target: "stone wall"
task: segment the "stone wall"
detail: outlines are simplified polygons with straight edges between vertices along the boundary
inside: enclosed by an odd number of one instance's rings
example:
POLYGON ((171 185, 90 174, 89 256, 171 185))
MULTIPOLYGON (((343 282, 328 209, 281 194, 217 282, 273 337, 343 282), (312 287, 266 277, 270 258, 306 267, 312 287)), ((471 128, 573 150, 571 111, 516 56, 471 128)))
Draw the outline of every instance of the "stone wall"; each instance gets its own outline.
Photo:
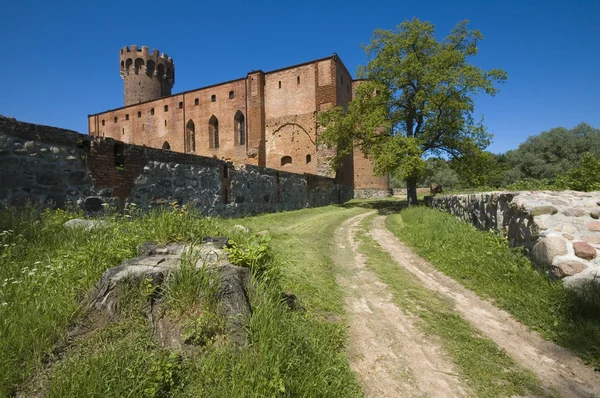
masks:
POLYGON ((588 193, 572 191, 553 192, 549 191, 535 192, 523 191, 521 192, 497 192, 428 197, 425 202, 432 207, 446 211, 484 230, 500 231, 504 233, 513 247, 523 247, 526 253, 536 265, 545 269, 554 277, 563 278, 564 283, 569 286, 577 286, 584 281, 600 277, 600 260, 599 255, 600 246, 600 192, 592 192, 588 193))
POLYGON ((144 210, 175 204, 193 206, 208 215, 238 216, 340 203, 353 197, 351 188, 338 185, 334 179, 310 174, 298 174, 248 165, 235 167, 232 163, 212 158, 127 144, 115 140, 93 137, 62 129, 19 122, 13 119, 0 116, 0 201, 19 206, 28 201, 63 206, 70 203, 91 212, 100 211, 106 202, 122 208, 132 202, 144 210))

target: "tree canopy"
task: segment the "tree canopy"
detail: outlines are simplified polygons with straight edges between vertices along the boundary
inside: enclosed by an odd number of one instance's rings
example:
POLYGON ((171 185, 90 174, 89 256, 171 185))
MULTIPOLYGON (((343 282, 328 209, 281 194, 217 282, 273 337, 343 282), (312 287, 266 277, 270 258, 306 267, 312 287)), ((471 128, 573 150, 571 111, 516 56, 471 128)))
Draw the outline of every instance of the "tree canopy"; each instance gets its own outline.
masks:
POLYGON ((376 174, 395 173, 406 180, 409 203, 416 204, 416 183, 426 170, 425 156, 446 156, 453 157, 468 156, 487 147, 491 138, 481 121, 475 121, 473 117, 474 105, 473 96, 480 93, 495 95, 498 90, 493 84, 504 82, 508 76, 500 69, 485 71, 469 63, 468 59, 478 53, 477 43, 484 38, 479 31, 467 29, 467 21, 461 21, 455 26, 447 37, 438 42, 434 34, 434 24, 416 19, 399 24, 396 31, 378 29, 374 32, 371 43, 364 46, 368 59, 367 65, 360 67, 358 73, 359 77, 365 79, 357 88, 355 97, 346 109, 336 107, 320 114, 319 120, 324 129, 320 137, 321 142, 338 148, 335 160, 338 164, 343 157, 352 153, 353 147, 357 147, 373 161, 376 174))

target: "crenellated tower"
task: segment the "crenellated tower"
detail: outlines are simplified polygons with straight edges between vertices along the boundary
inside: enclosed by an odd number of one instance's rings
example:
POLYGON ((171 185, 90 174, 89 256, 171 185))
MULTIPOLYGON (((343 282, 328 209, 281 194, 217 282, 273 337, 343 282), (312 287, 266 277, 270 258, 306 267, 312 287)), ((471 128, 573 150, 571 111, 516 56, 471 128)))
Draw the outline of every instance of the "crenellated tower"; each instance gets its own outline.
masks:
POLYGON ((171 90, 175 81, 175 72, 173 59, 155 49, 150 53, 147 46, 138 47, 136 44, 129 47, 123 47, 120 52, 120 74, 124 82, 124 105, 126 106, 152 100, 171 95, 171 90))

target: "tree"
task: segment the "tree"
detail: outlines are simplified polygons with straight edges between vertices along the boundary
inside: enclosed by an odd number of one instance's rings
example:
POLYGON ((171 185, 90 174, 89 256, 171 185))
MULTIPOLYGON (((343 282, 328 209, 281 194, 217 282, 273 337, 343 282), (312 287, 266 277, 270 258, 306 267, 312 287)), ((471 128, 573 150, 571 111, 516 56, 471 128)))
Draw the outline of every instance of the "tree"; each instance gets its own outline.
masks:
POLYGON ((450 161, 451 167, 458 174, 460 183, 464 187, 474 188, 477 187, 489 187, 498 188, 502 185, 508 170, 508 165, 504 154, 497 155, 487 151, 475 151, 468 156, 456 157, 450 161))
POLYGON ((359 68, 358 76, 365 79, 357 88, 355 97, 348 106, 347 110, 337 107, 320 114, 319 120, 324 129, 320 137, 321 143, 338 146, 334 164, 339 164, 342 158, 352 153, 353 147, 357 147, 373 161, 375 172, 379 174, 391 173, 402 176, 407 184, 407 193, 409 204, 417 204, 416 186, 426 169, 423 157, 429 155, 441 157, 465 156, 487 147, 491 138, 481 121, 476 123, 473 118, 474 104, 472 97, 479 93, 494 95, 498 92, 493 83, 506 81, 506 73, 499 69, 485 71, 467 62, 468 58, 477 54, 477 43, 483 38, 480 32, 467 30, 467 21, 459 22, 447 37, 440 42, 434 37, 434 26, 430 23, 414 19, 400 24, 395 31, 376 29, 370 44, 364 47, 369 60, 367 65, 359 68))

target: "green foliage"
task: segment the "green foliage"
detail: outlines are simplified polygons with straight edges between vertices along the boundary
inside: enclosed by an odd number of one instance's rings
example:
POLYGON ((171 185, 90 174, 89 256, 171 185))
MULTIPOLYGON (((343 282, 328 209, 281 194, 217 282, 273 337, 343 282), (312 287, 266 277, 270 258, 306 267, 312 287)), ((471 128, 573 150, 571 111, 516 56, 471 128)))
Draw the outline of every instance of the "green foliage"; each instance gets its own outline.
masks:
POLYGON ((556 190, 558 189, 552 180, 548 179, 541 179, 539 180, 531 178, 527 178, 508 184, 503 187, 508 190, 531 190, 529 191, 538 190, 556 190))
POLYGON ((478 150, 473 150, 469 156, 459 157, 455 158, 450 161, 450 166, 458 175, 462 187, 471 188, 485 186, 489 186, 497 188, 501 186, 506 172, 508 168, 504 155, 496 155, 490 152, 478 150))
POLYGON ((473 121, 474 104, 472 96, 482 93, 494 95, 498 92, 493 83, 506 81, 506 73, 499 69, 485 71, 469 63, 468 59, 478 53, 477 43, 484 38, 480 32, 467 30, 467 21, 459 22, 445 39, 438 41, 435 36, 433 24, 415 19, 399 24, 397 31, 375 30, 371 43, 364 47, 370 60, 367 65, 359 69, 359 77, 367 79, 358 86, 355 99, 349 104, 347 112, 340 108, 334 108, 319 115, 319 121, 326 129, 319 138, 321 143, 338 146, 337 163, 356 146, 374 161, 375 171, 381 174, 390 172, 405 179, 408 183, 410 204, 416 203, 416 184, 418 179, 423 177, 425 168, 424 156, 446 154, 453 157, 469 155, 475 148, 484 149, 489 143, 490 137, 482 123, 473 121))
POLYGON ((590 153, 585 153, 580 161, 579 166, 557 177, 556 185, 564 189, 568 189, 580 191, 593 191, 600 190, 600 160, 590 153))
POLYGON ((545 337, 571 350, 593 366, 600 367, 600 305, 591 303, 591 297, 598 297, 600 288, 597 284, 587 293, 585 298, 565 288, 560 281, 551 281, 544 273, 534 268, 529 260, 519 250, 509 248, 505 238, 484 231, 480 231, 448 214, 426 208, 421 207, 404 210, 400 215, 388 216, 386 226, 398 237, 415 248, 418 253, 430 261, 436 267, 482 297, 489 297, 499 306, 509 312, 519 320, 545 337))
POLYGON ((422 184, 429 187, 433 184, 442 186, 446 190, 459 186, 459 178, 457 173, 449 166, 448 162, 443 159, 435 158, 429 158, 427 161, 426 176, 422 184))
POLYGON ((553 179, 558 175, 570 170, 578 164, 583 153, 592 152, 596 157, 600 157, 600 129, 595 129, 585 123, 581 123, 571 130, 561 127, 551 129, 536 136, 531 136, 515 150, 506 152, 507 159, 510 169, 506 175, 505 183, 512 183, 519 180, 530 179, 553 179))
POLYGON ((255 276, 259 278, 262 277, 272 264, 273 260, 273 253, 269 245, 271 239, 269 235, 265 235, 261 236, 254 236, 243 245, 241 245, 234 240, 229 241, 230 247, 226 250, 232 264, 248 268, 250 268, 255 276))
POLYGON ((213 312, 206 311, 201 314, 201 315, 195 318, 186 320, 184 323, 184 330, 183 339, 185 343, 200 346, 206 346, 213 342, 218 335, 224 333, 224 323, 222 318, 213 312))

